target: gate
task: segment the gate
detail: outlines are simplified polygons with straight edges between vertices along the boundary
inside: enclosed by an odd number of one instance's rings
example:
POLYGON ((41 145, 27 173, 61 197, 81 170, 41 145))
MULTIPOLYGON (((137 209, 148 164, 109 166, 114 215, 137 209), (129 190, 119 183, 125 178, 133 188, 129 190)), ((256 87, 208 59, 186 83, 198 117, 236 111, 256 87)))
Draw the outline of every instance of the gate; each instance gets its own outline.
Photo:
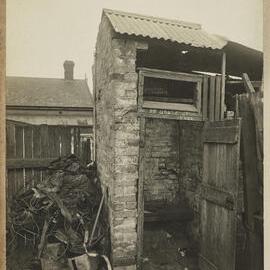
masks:
POLYGON ((199 257, 200 270, 235 270, 235 264, 236 221, 238 183, 240 146, 240 118, 234 120, 218 121, 205 123, 203 138, 204 151, 203 154, 203 175, 201 195, 202 195, 201 222, 202 236, 201 249, 201 253, 199 257))

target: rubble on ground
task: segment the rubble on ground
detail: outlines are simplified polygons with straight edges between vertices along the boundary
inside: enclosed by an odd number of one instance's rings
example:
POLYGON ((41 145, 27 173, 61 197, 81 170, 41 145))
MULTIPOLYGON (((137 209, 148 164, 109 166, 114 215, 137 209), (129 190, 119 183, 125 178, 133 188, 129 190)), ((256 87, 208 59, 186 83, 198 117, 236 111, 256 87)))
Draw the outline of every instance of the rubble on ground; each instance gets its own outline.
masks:
POLYGON ((74 154, 70 156, 58 159, 52 162, 48 168, 48 175, 43 181, 30 188, 24 190, 15 195, 10 210, 8 221, 8 231, 7 248, 9 249, 12 243, 19 239, 33 243, 33 248, 38 259, 46 256, 46 245, 53 243, 60 243, 63 248, 61 256, 66 258, 80 255, 89 250, 95 250, 104 253, 104 238, 108 230, 107 224, 103 215, 100 216, 94 234, 91 236, 102 197, 102 193, 99 182, 96 176, 96 169, 94 164, 86 168, 74 154))

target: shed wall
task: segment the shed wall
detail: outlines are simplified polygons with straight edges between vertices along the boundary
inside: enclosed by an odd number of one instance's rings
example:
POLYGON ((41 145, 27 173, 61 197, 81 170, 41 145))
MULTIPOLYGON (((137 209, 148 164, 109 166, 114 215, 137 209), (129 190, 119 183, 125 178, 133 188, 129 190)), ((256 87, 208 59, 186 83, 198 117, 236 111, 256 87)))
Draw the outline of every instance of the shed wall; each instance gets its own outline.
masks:
POLYGON ((185 201, 194 211, 194 218, 188 229, 191 237, 198 243, 200 238, 200 188, 202 177, 202 156, 203 152, 202 141, 202 136, 203 122, 180 121, 164 119, 147 119, 146 124, 144 169, 144 197, 145 203, 158 201, 167 204, 176 204, 185 201))
POLYGON ((180 126, 179 137, 180 145, 179 149, 180 153, 180 170, 179 174, 180 184, 180 195, 187 201, 189 206, 193 209, 194 213, 194 218, 190 225, 188 229, 190 234, 194 241, 199 243, 200 239, 200 205, 201 201, 200 196, 200 190, 202 178, 202 170, 203 166, 202 162, 203 152, 202 136, 203 126, 203 122, 196 122, 184 121, 180 122, 180 126))
POLYGON ((109 210, 109 217, 111 228, 111 252, 114 269, 136 269, 137 235, 137 192, 138 170, 139 146, 139 121, 137 115, 137 84, 138 76, 136 72, 136 56, 137 48, 147 48, 146 44, 140 43, 132 40, 118 39, 114 37, 110 24, 105 16, 101 22, 96 47, 96 59, 94 69, 94 80, 96 111, 96 156, 98 173, 104 188, 108 189, 107 207, 109 210))
POLYGON ((145 203, 155 201, 159 201, 168 204, 176 202, 178 200, 179 186, 179 150, 178 121, 174 120, 154 119, 147 119, 146 122, 145 149, 145 160, 144 158, 145 166, 144 193, 144 197, 145 203))

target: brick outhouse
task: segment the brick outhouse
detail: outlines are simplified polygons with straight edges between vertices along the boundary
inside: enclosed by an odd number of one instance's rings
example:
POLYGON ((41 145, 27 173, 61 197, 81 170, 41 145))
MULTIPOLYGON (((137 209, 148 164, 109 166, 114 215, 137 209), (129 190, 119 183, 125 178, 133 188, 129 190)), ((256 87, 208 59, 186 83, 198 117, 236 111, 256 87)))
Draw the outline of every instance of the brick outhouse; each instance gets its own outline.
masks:
MULTIPOLYGON (((147 219, 147 206, 160 205, 167 209, 176 205, 179 210, 183 205, 192 210, 193 219, 190 221, 189 232, 195 242, 201 243, 201 220, 207 205, 202 198, 209 198, 207 188, 202 188, 203 174, 203 150, 207 146, 203 143, 238 145, 238 120, 230 122, 231 137, 222 142, 211 123, 223 121, 229 117, 229 108, 225 103, 226 48, 228 41, 223 38, 207 33, 197 24, 151 17, 111 10, 103 10, 102 17, 97 38, 93 76, 95 107, 95 137, 97 169, 104 190, 107 194, 106 203, 109 215, 111 242, 111 259, 115 269, 136 269, 141 267, 143 255, 143 232, 144 224, 147 219), (210 123, 208 131, 203 133, 205 122, 210 123)), ((230 64, 230 75, 239 76, 245 63, 241 67, 230 64)), ((219 200, 218 195, 214 202, 222 204, 219 200)), ((238 170, 237 161, 233 172, 238 170)), ((236 145, 235 155, 239 154, 236 145)), ((237 178, 237 172, 231 179, 237 178)), ((225 256, 236 256, 230 253, 225 256)), ((202 253, 201 260, 205 260, 202 253)))

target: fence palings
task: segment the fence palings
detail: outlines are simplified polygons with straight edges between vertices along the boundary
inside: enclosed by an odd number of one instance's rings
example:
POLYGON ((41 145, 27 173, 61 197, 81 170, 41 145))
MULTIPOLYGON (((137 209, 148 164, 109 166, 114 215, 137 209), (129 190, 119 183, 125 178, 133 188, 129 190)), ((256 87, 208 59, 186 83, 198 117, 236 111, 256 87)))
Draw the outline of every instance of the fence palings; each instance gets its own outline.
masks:
POLYGON ((7 143, 7 199, 11 200, 13 195, 27 186, 33 186, 36 180, 38 182, 46 177, 46 171, 44 170, 53 159, 63 156, 71 154, 73 145, 73 151, 77 156, 81 158, 80 153, 86 151, 80 151, 80 134, 85 133, 89 133, 90 127, 64 126, 32 125, 8 120, 6 129, 7 143))
POLYGON ((258 106, 263 103, 255 100, 260 98, 259 95, 253 92, 249 94, 244 94, 239 96, 239 115, 242 119, 241 144, 241 148, 244 172, 244 187, 245 209, 245 219, 248 230, 248 249, 249 269, 263 269, 263 241, 262 234, 263 220, 257 217, 262 217, 263 209, 262 185, 263 181, 260 171, 260 167, 262 168, 262 162, 261 152, 258 151, 259 145, 258 141, 262 140, 261 132, 255 130, 259 127, 262 128, 262 110, 252 107, 254 106, 258 106))

